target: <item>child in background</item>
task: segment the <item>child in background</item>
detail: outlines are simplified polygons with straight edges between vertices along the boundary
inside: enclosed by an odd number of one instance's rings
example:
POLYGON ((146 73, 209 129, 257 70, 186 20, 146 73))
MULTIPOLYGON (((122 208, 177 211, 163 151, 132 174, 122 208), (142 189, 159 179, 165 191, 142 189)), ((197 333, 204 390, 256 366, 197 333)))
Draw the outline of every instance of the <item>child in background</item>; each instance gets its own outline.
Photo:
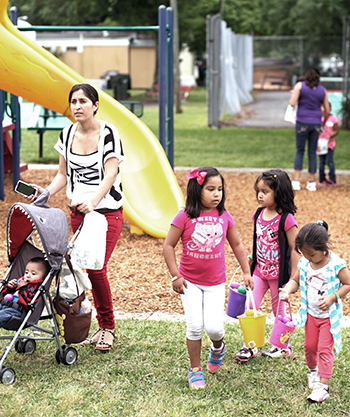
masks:
MULTIPOLYGON (((324 126, 324 129, 321 133, 319 137, 328 139, 328 153, 323 155, 319 155, 319 186, 336 186, 336 178, 334 162, 333 158, 334 154, 335 143, 335 137, 339 132, 338 122, 338 118, 334 115, 330 114, 324 126), (329 170, 329 180, 326 180, 325 171, 325 164, 327 163, 329 170)), ((322 109, 323 113, 324 111, 323 107, 322 109)), ((331 104, 330 107, 331 110, 331 104)))
MULTIPOLYGON (((251 259, 251 272, 254 282, 253 295, 257 310, 265 294, 270 288, 272 309, 275 316, 280 315, 285 316, 285 304, 280 302, 280 311, 277 312, 279 293, 278 289, 286 284, 297 270, 298 255, 294 248, 295 240, 297 233, 297 225, 294 215, 297 209, 294 203, 294 193, 290 179, 287 173, 278 169, 271 169, 259 175, 254 186, 256 193, 257 199, 261 207, 256 210, 252 217, 254 222, 253 248, 251 259)), ((244 345, 234 359, 245 362, 258 355, 258 349, 254 346, 248 346, 244 345)), ((283 349, 274 347, 262 353, 262 355, 276 358, 282 356, 292 356, 290 345, 283 349)))
POLYGON ((225 350, 224 335, 225 271, 225 240, 227 239, 243 271, 245 285, 253 287, 253 283, 250 275, 247 254, 235 227, 235 223, 231 215, 225 208, 225 186, 224 179, 217 169, 208 166, 194 169, 187 176, 189 180, 187 188, 187 196, 185 208, 176 215, 164 243, 163 254, 172 278, 173 290, 181 295, 187 322, 187 345, 191 366, 188 372, 188 379, 189 387, 193 389, 204 388, 205 384, 204 375, 200 360, 202 335, 204 328, 212 341, 207 366, 210 373, 214 373, 222 366, 225 350), (182 244, 182 253, 179 268, 175 254, 175 248, 181 237, 182 244))
POLYGON ((12 279, 1 289, 0 298, 0 327, 3 327, 13 316, 16 317, 21 318, 23 312, 28 310, 28 305, 32 300, 38 287, 43 281, 50 271, 50 265, 44 258, 38 257, 34 257, 26 265, 24 276, 18 279, 12 279))
POLYGON ((301 228, 296 238, 295 244, 297 251, 303 255, 299 262, 297 272, 280 292, 281 299, 288 301, 290 294, 296 292, 300 285, 301 299, 301 307, 294 321, 299 326, 305 325, 305 340, 304 344, 306 365, 308 366, 308 387, 314 389, 307 399, 313 402, 322 402, 329 397, 328 382, 332 375, 334 357, 333 344, 338 354, 341 348, 341 337, 340 320, 342 316, 342 304, 341 300, 350 290, 350 275, 344 260, 329 250, 328 224, 324 221, 319 222, 308 224, 301 228))

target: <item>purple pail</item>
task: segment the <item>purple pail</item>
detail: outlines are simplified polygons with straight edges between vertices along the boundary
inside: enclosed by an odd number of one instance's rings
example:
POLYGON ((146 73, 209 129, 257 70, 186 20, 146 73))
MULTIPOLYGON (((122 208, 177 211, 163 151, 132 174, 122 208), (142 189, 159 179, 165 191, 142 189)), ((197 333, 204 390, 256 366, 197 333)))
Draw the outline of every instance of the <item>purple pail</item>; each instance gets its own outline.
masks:
POLYGON ((229 284, 229 292, 227 308, 227 315, 233 318, 237 318, 240 315, 244 314, 245 310, 245 308, 246 294, 243 294, 233 290, 241 286, 241 284, 234 282, 233 282, 229 284))

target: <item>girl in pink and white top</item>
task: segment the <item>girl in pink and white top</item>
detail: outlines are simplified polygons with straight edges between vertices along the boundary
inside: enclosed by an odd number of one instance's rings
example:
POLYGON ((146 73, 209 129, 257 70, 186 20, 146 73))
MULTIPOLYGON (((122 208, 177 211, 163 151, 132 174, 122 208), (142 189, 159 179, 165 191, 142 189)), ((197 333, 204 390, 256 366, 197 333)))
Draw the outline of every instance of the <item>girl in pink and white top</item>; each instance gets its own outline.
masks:
MULTIPOLYGON (((280 315, 285 316, 285 303, 280 303, 280 311, 277 312, 279 296, 279 289, 285 285, 297 270, 298 254, 294 248, 297 231, 297 225, 294 215, 297 209, 294 203, 294 193, 290 179, 287 173, 278 169, 272 169, 262 173, 256 180, 255 185, 256 196, 260 206, 252 216, 254 224, 253 249, 251 259, 251 271, 254 281, 253 298, 258 309, 266 292, 270 289, 272 310, 275 316, 280 315)), ((236 356, 235 360, 245 362, 258 355, 257 347, 244 345, 236 356)), ((276 357, 283 356, 292 356, 290 345, 285 350, 273 346, 270 350, 261 353, 265 356, 276 357)))
POLYGON ((210 373, 214 373, 222 366, 225 349, 224 338, 224 312, 226 271, 225 262, 225 243, 227 239, 243 271, 245 285, 253 287, 246 251, 237 232, 233 218, 225 209, 225 185, 223 176, 214 167, 200 167, 192 170, 188 176, 187 196, 185 208, 178 213, 173 220, 163 248, 164 257, 172 277, 173 290, 181 295, 187 322, 187 345, 191 366, 188 373, 189 388, 204 388, 205 384, 203 370, 200 363, 202 335, 204 328, 212 341, 207 365, 210 373), (182 253, 179 267, 176 259, 175 248, 181 237, 182 244, 182 253))
MULTIPOLYGON (((321 133, 319 137, 328 139, 328 150, 327 154, 319 155, 319 186, 336 186, 336 178, 334 160, 334 150, 336 142, 335 141, 335 137, 339 132, 338 122, 338 118, 334 115, 330 114, 324 126, 324 129, 321 133), (326 179, 325 170, 325 166, 327 163, 329 170, 329 180, 326 179)), ((322 109, 323 114, 326 112, 322 109)), ((322 121, 324 120, 322 117, 322 121)), ((331 110, 331 104, 330 107, 331 110)))

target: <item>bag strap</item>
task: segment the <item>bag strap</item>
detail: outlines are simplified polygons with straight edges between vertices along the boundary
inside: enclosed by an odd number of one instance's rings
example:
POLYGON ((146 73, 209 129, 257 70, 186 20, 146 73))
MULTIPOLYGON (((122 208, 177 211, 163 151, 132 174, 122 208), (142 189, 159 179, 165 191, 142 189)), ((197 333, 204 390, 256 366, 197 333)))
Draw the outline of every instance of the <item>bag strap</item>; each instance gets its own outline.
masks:
POLYGON ((71 262, 70 256, 67 252, 65 255, 65 259, 70 270, 72 274, 73 275, 77 290, 77 298, 80 295, 79 292, 78 286, 73 266, 71 262))
MULTIPOLYGON (((73 248, 75 240, 76 240, 83 226, 85 217, 84 218, 80 224, 78 228, 72 237, 68 244, 67 254, 70 255, 71 252, 73 248)), ((73 273, 72 269, 71 270, 73 273)), ((68 262, 67 263, 68 265, 68 262)))

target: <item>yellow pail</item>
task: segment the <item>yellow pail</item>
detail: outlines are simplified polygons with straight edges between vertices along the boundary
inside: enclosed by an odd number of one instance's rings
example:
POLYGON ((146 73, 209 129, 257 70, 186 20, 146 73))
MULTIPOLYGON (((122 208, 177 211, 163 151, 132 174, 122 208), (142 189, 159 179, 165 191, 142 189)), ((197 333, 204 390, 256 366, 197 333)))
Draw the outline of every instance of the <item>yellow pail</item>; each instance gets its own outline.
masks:
POLYGON ((246 346, 251 347, 260 347, 264 346, 265 342, 266 317, 266 314, 261 312, 257 312, 257 316, 255 318, 254 315, 248 316, 246 314, 238 316, 239 322, 243 333, 244 339, 246 346))

